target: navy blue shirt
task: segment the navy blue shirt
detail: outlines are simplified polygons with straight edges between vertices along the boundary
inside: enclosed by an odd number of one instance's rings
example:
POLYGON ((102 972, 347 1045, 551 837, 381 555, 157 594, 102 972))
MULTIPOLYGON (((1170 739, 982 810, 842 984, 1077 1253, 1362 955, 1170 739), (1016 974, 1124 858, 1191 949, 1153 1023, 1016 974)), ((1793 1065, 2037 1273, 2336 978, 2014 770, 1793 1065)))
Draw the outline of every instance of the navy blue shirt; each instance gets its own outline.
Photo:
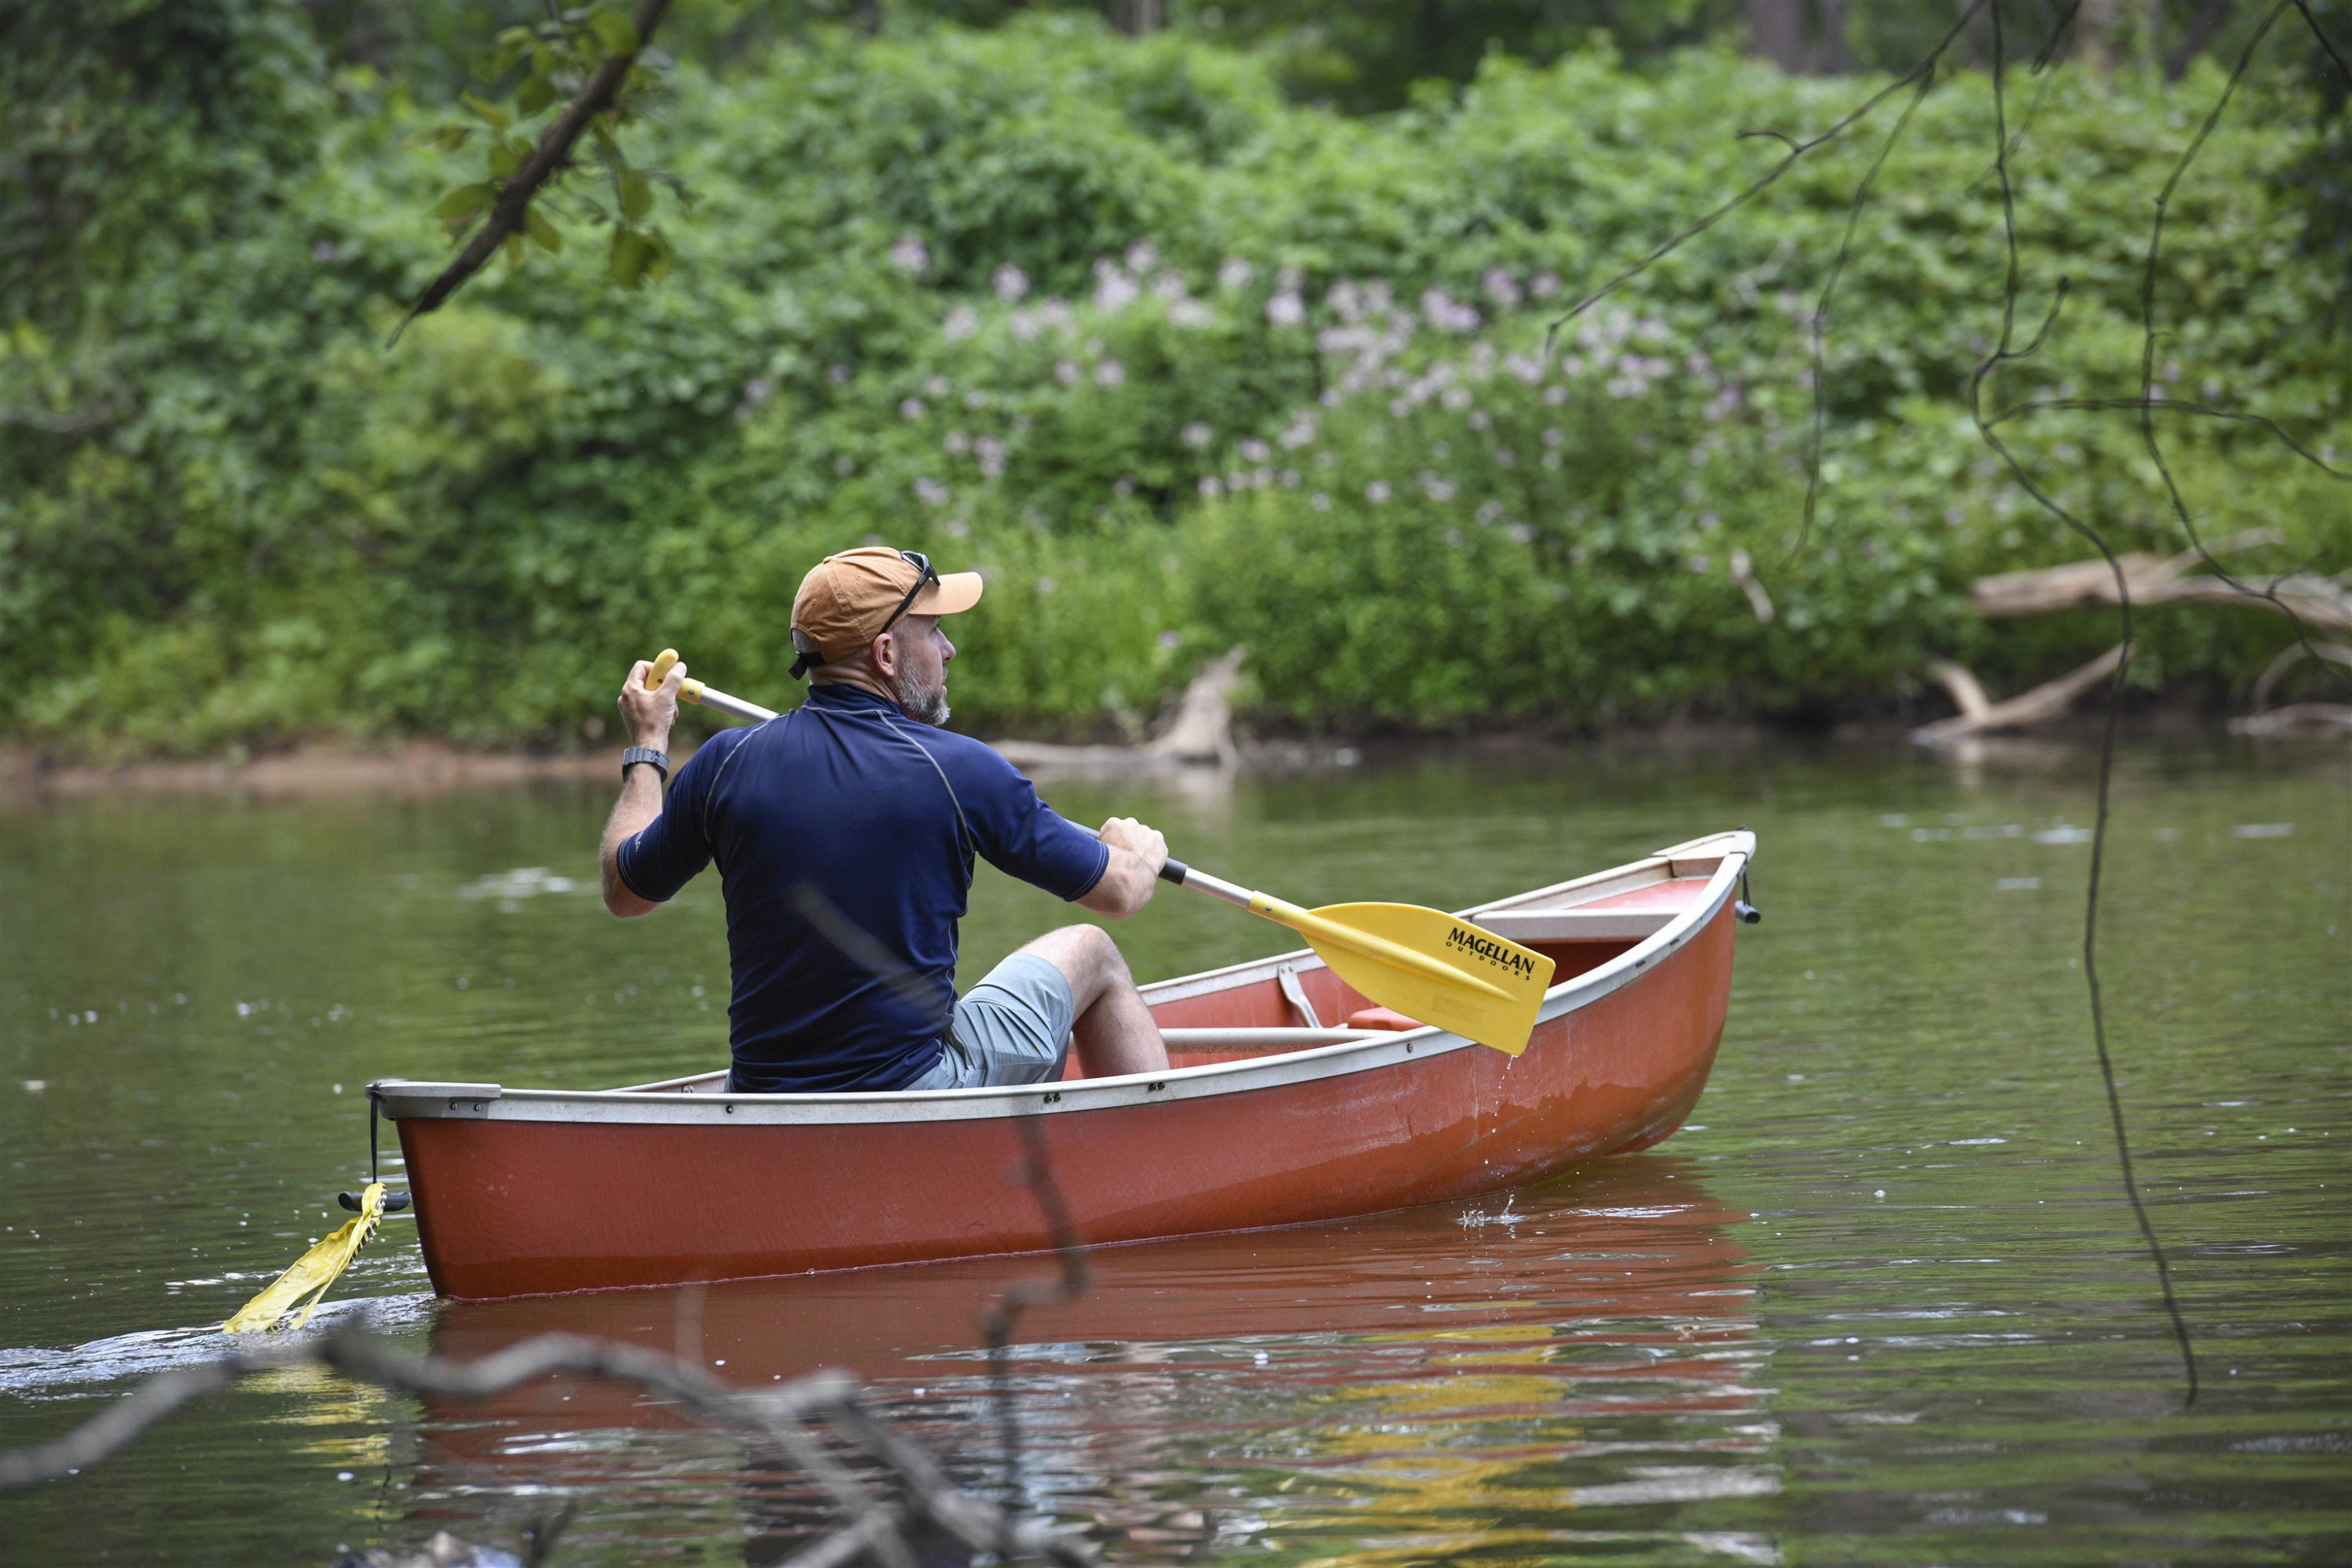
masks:
POLYGON ((732 1086, 741 1093, 898 1089, 935 1065, 954 1002, 959 927, 978 857, 1068 900, 1085 895, 1108 865, 1108 847, 1045 806, 1027 779, 984 742, 909 721, 895 703, 844 684, 814 686, 805 705, 764 724, 721 732, 704 743, 676 775, 660 817, 618 847, 620 879, 642 899, 666 901, 714 858, 721 873, 730 946, 732 1086), (878 943, 900 973, 886 978, 809 922, 813 901, 821 923, 845 922, 878 943))

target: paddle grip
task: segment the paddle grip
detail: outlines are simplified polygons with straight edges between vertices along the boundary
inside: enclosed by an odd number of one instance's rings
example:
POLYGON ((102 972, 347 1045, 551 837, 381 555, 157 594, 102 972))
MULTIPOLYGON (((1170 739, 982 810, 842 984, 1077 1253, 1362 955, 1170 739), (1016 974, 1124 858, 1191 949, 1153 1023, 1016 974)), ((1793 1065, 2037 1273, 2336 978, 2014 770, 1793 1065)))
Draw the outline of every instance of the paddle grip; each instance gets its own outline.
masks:
POLYGON ((679 656, 675 648, 664 648, 653 662, 645 678, 645 688, 648 690, 657 690, 666 679, 672 667, 679 661, 679 656))
MULTIPOLYGON (((409 1192, 386 1193, 382 1211, 388 1214, 402 1212, 409 1208, 413 1200, 409 1192)), ((338 1193, 338 1204, 347 1211, 356 1213, 362 1210, 361 1195, 349 1192, 338 1193)))
POLYGON ((1158 874, 1160 879, 1180 886, 1183 885, 1188 870, 1187 865, 1171 857, 1163 864, 1158 874))

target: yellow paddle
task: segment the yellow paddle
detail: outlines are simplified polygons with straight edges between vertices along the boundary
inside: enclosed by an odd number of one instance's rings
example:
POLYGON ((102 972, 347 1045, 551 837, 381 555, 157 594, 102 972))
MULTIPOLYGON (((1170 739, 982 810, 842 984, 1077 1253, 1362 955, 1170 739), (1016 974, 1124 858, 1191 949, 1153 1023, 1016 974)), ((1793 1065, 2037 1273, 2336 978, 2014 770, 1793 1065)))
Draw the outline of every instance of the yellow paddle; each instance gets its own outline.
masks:
MULTIPOLYGON (((1555 967, 1553 960, 1435 909, 1405 904, 1371 902, 1327 906, 1311 911, 1208 875, 1171 858, 1160 872, 1163 879, 1237 906, 1300 932, 1333 973, 1376 1004, 1516 1057, 1526 1047, 1555 967)), ((680 699, 758 723, 773 718, 774 711, 715 690, 690 678, 682 684, 680 699)), ((648 689, 659 688, 679 656, 667 648, 651 664, 645 679, 648 689)))
POLYGON ((1163 879, 1243 908, 1300 932, 1330 970, 1357 991, 1382 1006, 1517 1057, 1524 1051, 1555 969, 1553 960, 1440 910, 1410 904, 1370 902, 1333 905, 1309 910, 1202 873, 1171 858, 1160 872, 1163 879))

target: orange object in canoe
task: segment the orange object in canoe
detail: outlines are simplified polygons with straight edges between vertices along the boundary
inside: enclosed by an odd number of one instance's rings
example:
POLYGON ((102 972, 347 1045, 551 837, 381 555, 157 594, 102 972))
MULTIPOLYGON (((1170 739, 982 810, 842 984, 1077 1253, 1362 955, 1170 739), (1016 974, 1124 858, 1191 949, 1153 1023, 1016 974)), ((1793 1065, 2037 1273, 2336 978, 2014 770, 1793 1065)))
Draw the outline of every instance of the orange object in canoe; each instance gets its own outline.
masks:
POLYGON ((1057 1237, 1023 1173, 1032 1131, 1040 1139, 1076 1237, 1088 1245, 1319 1221, 1475 1195, 1659 1142, 1679 1127, 1705 1088, 1728 1007, 1736 892, 1755 845, 1744 830, 1691 841, 1634 863, 1464 911, 1464 918, 1552 957, 1558 967, 1526 1053, 1516 1058, 1433 1028, 1325 1029, 1371 1006, 1307 952, 1268 958, 1142 988, 1169 1041, 1171 1068, 1161 1073, 985 1089, 779 1096, 725 1093, 725 1072, 612 1091, 510 1090, 492 1084, 381 1080, 369 1092, 398 1126, 431 1281, 442 1296, 472 1299, 748 1278, 871 1265, 1051 1249, 1057 1237))

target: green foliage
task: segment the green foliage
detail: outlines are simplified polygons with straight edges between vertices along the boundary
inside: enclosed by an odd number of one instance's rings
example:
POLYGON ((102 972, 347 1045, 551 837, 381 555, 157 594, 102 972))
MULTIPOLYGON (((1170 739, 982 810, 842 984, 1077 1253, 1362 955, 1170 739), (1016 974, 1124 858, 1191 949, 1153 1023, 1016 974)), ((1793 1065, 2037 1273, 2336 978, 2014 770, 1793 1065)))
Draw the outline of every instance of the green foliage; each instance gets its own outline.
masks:
MULTIPOLYGON (((289 5, 223 6, 236 48, 206 68, 275 86, 270 114, 214 130, 195 95, 103 121, 98 66, 58 71, 80 127, 130 161, 110 186, 84 178, 54 126, 46 180, 5 194, 102 238, 84 269, 28 251, 0 315, 0 731, 63 748, 195 749, 328 731, 572 744, 634 658, 669 643, 729 689, 782 699, 793 588, 823 552, 878 538, 988 572, 988 598, 958 626, 957 712, 973 724, 1106 731, 1139 723, 1210 655, 1246 643, 1262 710, 1304 725, 1591 724, 1692 710, 1801 713, 1882 705, 1912 689, 1928 656, 1962 656, 2002 690, 2090 657, 2112 640, 2111 616, 1985 627, 1966 606, 1970 577, 2090 552, 2026 499, 1968 421, 1969 373, 2000 332, 2000 216, 1986 79, 1964 74, 1937 88, 1881 175, 1828 321, 1824 485, 1812 534, 1800 541, 1814 310, 1882 116, 1543 344, 1549 317, 1772 163, 1778 145, 1731 132, 1825 126, 1864 90, 1696 52, 1639 74, 1592 50, 1540 68, 1494 57, 1464 95, 1368 121, 1288 104, 1268 62, 1172 35, 1131 41, 1052 12, 990 32, 813 33, 712 75, 680 65, 667 110, 631 129, 632 151, 703 195, 660 289, 615 294, 600 247, 572 243, 476 281, 386 353, 381 338, 446 257, 446 163, 415 143, 448 119, 374 75, 293 47, 289 5)), ((2315 448, 2352 454, 2352 371, 2322 321, 2336 275, 2305 247, 2305 206, 2273 176, 2315 153, 2307 92, 2257 75, 2173 201, 2156 297, 2168 390, 2277 416, 2315 448)), ((2011 98, 2027 339, 2066 276, 2072 293, 2046 347, 1988 384, 1989 412, 2026 397, 2137 392, 2148 202, 2221 81, 2204 66, 2176 88, 2064 70, 2011 98)), ((2254 429, 2167 416, 2160 432, 2207 534, 2274 527, 2287 542, 2240 558, 2252 571, 2352 559, 2352 498, 2254 429)), ((2172 552, 2185 543, 2129 414, 2065 412, 2001 426, 2039 484, 2125 547, 2172 552)), ((2171 607, 2145 617, 2153 676, 2241 689, 2289 635, 2263 613, 2171 607)))
POLYGON ((532 248, 551 255, 563 249, 563 225, 587 217, 611 229, 605 275, 616 287, 636 289, 667 277, 674 254, 661 226, 651 223, 658 184, 690 211, 694 194, 675 174, 635 165, 622 147, 621 134, 659 103, 667 58, 648 49, 630 16, 616 3, 551 8, 543 19, 503 29, 475 71, 484 91, 461 90, 456 103, 471 120, 436 126, 416 140, 445 153, 457 153, 479 141, 484 177, 446 191, 431 210, 453 239, 465 237, 488 216, 521 176, 548 133, 568 116, 602 69, 629 62, 610 97, 588 119, 572 150, 535 185, 523 182, 532 193, 523 231, 506 237, 503 247, 509 265, 520 268, 532 248))

